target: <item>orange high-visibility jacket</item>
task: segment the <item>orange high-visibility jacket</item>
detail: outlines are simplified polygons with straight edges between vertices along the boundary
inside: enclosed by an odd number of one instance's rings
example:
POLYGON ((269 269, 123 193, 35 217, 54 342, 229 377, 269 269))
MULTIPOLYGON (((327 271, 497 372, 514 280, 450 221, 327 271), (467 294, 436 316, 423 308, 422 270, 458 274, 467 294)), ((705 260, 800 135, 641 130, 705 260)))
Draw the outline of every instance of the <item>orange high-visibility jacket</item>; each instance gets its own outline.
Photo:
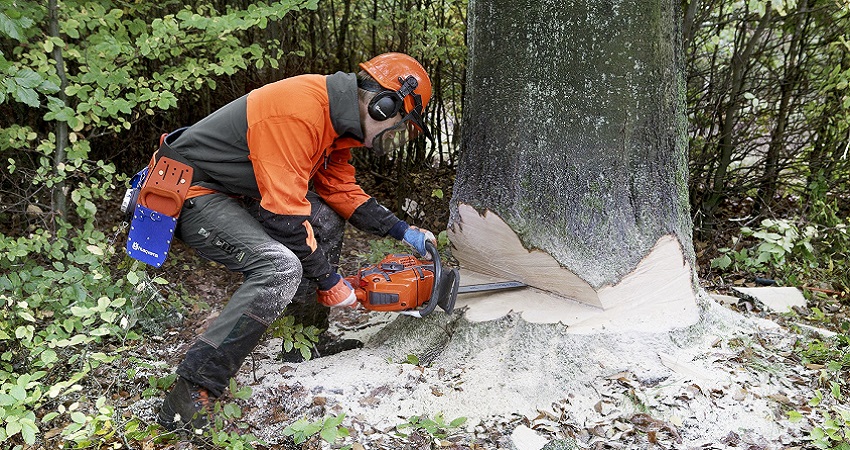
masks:
POLYGON ((401 240, 408 226, 362 190, 355 180, 355 169, 350 163, 350 148, 362 146, 363 139, 355 74, 338 73, 331 75, 301 75, 265 85, 226 105, 184 131, 169 146, 187 160, 196 172, 189 198, 216 191, 260 199, 260 216, 269 235, 285 244, 301 259, 305 276, 319 280, 333 271, 321 250, 317 248, 309 220, 311 206, 306 197, 311 180, 315 192, 341 216, 360 229, 382 236, 389 234, 401 240))

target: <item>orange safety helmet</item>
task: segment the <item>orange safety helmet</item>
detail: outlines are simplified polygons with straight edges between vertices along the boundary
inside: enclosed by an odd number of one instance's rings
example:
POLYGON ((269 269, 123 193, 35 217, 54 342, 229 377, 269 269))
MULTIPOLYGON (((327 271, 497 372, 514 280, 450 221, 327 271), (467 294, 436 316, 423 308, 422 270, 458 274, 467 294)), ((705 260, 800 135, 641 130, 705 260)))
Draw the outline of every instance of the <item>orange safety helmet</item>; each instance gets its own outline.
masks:
MULTIPOLYGON (((383 87, 389 90, 396 91, 402 88, 402 81, 413 75, 418 84, 413 92, 420 96, 423 111, 431 98, 432 88, 430 78, 420 63, 415 59, 408 55, 401 53, 390 52, 379 55, 358 65, 365 71, 377 82, 383 87)), ((413 97, 409 95, 404 97, 404 109, 409 113, 415 109, 415 101, 413 97)))

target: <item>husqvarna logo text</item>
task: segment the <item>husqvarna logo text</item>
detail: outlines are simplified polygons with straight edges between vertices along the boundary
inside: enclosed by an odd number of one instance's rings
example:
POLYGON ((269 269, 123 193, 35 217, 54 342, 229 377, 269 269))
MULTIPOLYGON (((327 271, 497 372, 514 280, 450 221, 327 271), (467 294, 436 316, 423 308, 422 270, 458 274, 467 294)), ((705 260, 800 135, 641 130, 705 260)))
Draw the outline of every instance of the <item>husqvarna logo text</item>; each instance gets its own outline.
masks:
POLYGON ((159 258, 160 256, 156 253, 142 247, 137 243, 139 242, 133 242, 132 245, 132 249, 153 257, 155 258, 159 258))

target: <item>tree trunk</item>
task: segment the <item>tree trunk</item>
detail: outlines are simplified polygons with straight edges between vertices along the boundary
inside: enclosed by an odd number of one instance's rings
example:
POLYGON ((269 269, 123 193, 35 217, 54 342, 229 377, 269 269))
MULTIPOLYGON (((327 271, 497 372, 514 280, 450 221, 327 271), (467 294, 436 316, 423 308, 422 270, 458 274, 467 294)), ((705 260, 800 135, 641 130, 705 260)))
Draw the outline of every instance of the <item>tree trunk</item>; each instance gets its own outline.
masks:
POLYGON ((464 268, 494 276, 521 280, 539 289, 605 309, 650 302, 663 295, 693 304, 695 277, 687 187, 686 130, 679 2, 610 1, 561 3, 496 0, 470 1, 468 82, 464 114, 464 149, 460 157, 449 226, 454 255, 464 268))
MULTIPOLYGON (((54 185, 52 194, 53 212, 63 218, 67 217, 66 195, 64 177, 64 171, 59 168, 65 164, 68 139, 68 123, 63 121, 56 121, 54 126, 55 140, 56 138, 53 166, 58 175, 63 178, 54 185)), ((55 62, 56 71, 60 81, 59 99, 68 106, 68 100, 65 91, 67 84, 67 80, 61 46, 54 46, 52 55, 55 62)), ((57 0, 49 0, 49 31, 51 37, 59 37, 59 14, 57 0)))

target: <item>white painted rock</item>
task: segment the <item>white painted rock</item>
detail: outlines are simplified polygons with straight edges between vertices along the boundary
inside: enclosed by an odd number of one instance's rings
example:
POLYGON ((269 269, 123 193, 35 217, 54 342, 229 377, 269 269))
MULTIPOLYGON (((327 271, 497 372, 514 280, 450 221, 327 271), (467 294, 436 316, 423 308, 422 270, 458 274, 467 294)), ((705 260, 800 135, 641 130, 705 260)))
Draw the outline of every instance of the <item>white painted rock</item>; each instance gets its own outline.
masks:
POLYGON ((737 287, 732 289, 743 295, 754 299, 762 304, 770 310, 782 313, 791 311, 793 306, 802 307, 806 307, 806 301, 802 294, 797 288, 789 287, 769 287, 749 288, 737 287))
POLYGON ((548 440, 538 434, 533 430, 523 425, 521 425, 515 428, 511 436, 512 441, 516 450, 540 450, 547 444, 548 440))

